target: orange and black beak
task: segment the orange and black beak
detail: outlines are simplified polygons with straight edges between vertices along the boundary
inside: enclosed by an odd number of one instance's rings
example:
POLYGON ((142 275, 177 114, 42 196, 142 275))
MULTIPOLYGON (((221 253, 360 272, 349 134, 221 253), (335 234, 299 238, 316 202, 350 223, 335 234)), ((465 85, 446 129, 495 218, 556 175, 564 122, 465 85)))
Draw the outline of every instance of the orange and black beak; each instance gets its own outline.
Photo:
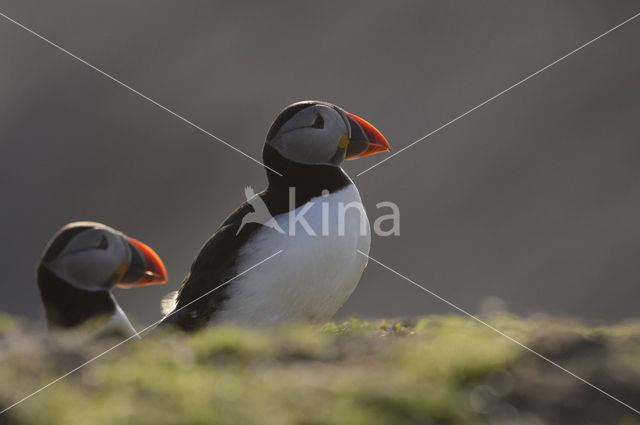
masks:
POLYGON ((350 113, 346 113, 351 130, 351 136, 348 143, 345 160, 351 160, 378 153, 385 152, 390 150, 390 145, 382 134, 371 124, 362 118, 350 113))
POLYGON ((123 288, 130 288, 132 287, 166 283, 168 279, 166 269, 162 261, 156 252, 146 244, 132 238, 125 237, 131 253, 131 259, 126 270, 115 286, 123 288))

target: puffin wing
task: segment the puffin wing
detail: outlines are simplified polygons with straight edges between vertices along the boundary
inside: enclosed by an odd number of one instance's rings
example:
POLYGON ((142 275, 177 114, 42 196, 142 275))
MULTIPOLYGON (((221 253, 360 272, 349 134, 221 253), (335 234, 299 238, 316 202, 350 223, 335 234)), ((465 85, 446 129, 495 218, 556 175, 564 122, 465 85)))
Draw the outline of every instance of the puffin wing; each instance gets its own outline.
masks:
MULTIPOLYGON (((213 315, 227 298, 227 287, 213 290, 236 276, 238 272, 235 267, 239 249, 262 225, 257 223, 242 223, 243 218, 254 210, 250 204, 245 202, 225 220, 215 233, 204 245, 197 256, 176 295, 173 295, 175 307, 162 320, 161 325, 175 325, 187 331, 198 329, 206 326, 213 315)), ((166 311, 166 301, 164 306, 166 311)))

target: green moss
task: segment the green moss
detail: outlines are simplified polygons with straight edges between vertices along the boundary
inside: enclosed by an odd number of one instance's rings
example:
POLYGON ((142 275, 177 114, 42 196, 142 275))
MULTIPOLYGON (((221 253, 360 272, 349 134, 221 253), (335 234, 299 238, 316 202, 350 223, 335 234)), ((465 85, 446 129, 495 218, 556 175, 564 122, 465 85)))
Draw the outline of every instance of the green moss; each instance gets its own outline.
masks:
MULTIPOLYGON (((270 424, 368 424, 485 423, 489 419, 469 402, 475 388, 490 388, 497 405, 528 397, 527 393, 519 393, 516 376, 536 376, 550 367, 501 335, 472 320, 457 315, 409 320, 360 321, 353 319, 321 328, 299 325, 267 329, 249 329, 234 327, 218 327, 190 336, 177 333, 155 332, 143 340, 124 345, 40 393, 9 412, 10 423, 39 425, 74 424, 270 424), (509 392, 492 389, 497 375, 513 377, 509 392)), ((5 405, 99 353, 115 341, 96 341, 89 345, 84 337, 47 337, 8 332, 0 334, 0 373, 0 401, 5 405)), ((628 324, 610 328, 590 328, 580 324, 548 318, 520 319, 503 315, 491 318, 491 324, 522 342, 535 344, 540 335, 576 335, 588 339, 596 335, 614 349, 602 351, 595 364, 605 363, 631 374, 640 358, 640 326, 628 324)), ((569 376, 569 383, 582 390, 583 385, 569 376)), ((619 424, 633 424, 627 416, 620 416, 619 424)), ((539 388, 529 396, 540 396, 539 388)))
POLYGON ((9 314, 0 313, 0 335, 3 335, 19 329, 21 324, 19 319, 15 317, 8 315, 9 314))

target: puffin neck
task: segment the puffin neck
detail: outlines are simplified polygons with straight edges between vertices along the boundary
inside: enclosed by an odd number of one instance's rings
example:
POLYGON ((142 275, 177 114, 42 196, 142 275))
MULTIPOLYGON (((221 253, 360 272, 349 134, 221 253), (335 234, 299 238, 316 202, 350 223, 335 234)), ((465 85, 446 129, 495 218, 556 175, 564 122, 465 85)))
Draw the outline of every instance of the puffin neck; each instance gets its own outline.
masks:
POLYGON ((116 304, 110 293, 104 290, 98 291, 89 291, 76 288, 58 277, 41 264, 37 270, 37 280, 40 294, 45 310, 49 326, 66 328, 75 326, 95 317, 112 315, 116 310, 116 304))
POLYGON ((267 177, 269 184, 268 190, 279 192, 284 190, 288 193, 290 187, 296 187, 296 197, 300 196, 309 198, 321 195, 323 190, 328 190, 331 194, 353 183, 341 167, 328 165, 312 165, 295 162, 284 158, 276 149, 266 143, 263 152, 263 160, 265 165, 281 173, 281 177, 269 169, 266 169, 267 177))

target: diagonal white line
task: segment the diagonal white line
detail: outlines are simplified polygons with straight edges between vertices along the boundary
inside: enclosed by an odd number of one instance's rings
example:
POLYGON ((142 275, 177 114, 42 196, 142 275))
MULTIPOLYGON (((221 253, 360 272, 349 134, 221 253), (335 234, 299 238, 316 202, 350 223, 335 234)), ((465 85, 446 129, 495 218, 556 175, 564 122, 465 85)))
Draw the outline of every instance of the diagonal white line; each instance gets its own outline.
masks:
POLYGON ((187 307, 195 302, 219 289, 239 277, 269 260, 284 251, 280 250, 275 253, 223 283, 181 307, 171 312, 161 319, 149 325, 140 331, 92 358, 33 392, 0 411, 0 415, 1 415, 44 390, 65 378, 122 345, 134 339, 140 339, 139 335, 152 329, 162 322, 165 318, 170 316, 187 307))
POLYGON ((411 143, 361 172, 355 176, 359 177, 370 170, 378 166, 420 142, 435 134, 464 117, 520 85, 548 69, 572 55, 633 20, 640 16, 640 12, 624 21, 568 53, 528 76, 491 97, 460 115, 443 125, 430 132, 411 143))
POLYGON ((541 354, 508 335, 486 322, 428 289, 424 287, 407 277, 388 266, 373 258, 358 249, 359 253, 398 276, 450 306, 472 319, 483 325, 533 354, 577 379, 627 408, 640 415, 640 411, 586 380, 541 354))
POLYGON ((271 168, 222 139, 168 108, 116 78, 88 62, 57 44, 24 25, 1 12, 0 16, 11 22, 54 47, 60 51, 75 59, 116 83, 153 104, 196 129, 237 152, 249 159, 259 164, 281 176, 282 174, 271 168))

